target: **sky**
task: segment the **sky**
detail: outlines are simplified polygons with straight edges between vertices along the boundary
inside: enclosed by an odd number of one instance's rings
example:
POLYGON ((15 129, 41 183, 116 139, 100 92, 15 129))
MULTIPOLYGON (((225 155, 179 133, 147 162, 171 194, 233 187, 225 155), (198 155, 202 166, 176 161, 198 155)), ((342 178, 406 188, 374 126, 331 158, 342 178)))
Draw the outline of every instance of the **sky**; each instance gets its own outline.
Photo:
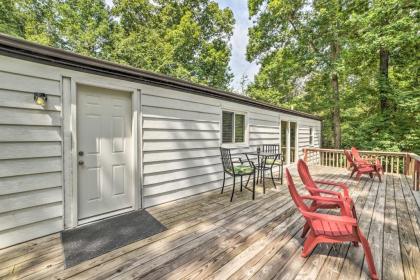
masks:
POLYGON ((216 0, 221 8, 229 7, 233 12, 236 21, 233 35, 231 39, 232 53, 230 64, 234 77, 232 84, 233 89, 240 90, 240 81, 242 76, 245 75, 248 77, 248 82, 253 81, 255 75, 258 71, 259 67, 256 63, 249 63, 246 59, 246 48, 248 40, 248 28, 251 24, 251 22, 248 18, 248 9, 246 0, 216 0))
MULTIPOLYGON (((232 53, 230 63, 230 67, 234 76, 231 86, 236 92, 241 90, 240 82, 243 75, 247 75, 248 82, 252 82, 256 73, 258 72, 259 68, 256 63, 249 63, 246 59, 246 48, 248 40, 248 28, 251 24, 251 22, 248 18, 247 0, 214 0, 219 4, 220 8, 224 8, 229 7, 233 12, 235 19, 235 23, 234 32, 231 41, 232 53)), ((112 0, 104 0, 108 5, 112 6, 112 0)))

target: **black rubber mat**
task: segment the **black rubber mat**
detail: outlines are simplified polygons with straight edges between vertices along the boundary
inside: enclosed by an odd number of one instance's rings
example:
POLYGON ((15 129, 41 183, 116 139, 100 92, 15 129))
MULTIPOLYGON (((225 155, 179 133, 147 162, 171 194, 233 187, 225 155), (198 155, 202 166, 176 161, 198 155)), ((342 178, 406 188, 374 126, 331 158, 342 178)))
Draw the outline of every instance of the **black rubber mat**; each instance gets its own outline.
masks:
POLYGON ((86 225, 78 228, 64 231, 61 234, 61 239, 63 244, 65 260, 65 267, 68 268, 76 265, 82 262, 104 254, 115 249, 146 238, 166 230, 166 227, 163 225, 145 210, 141 210, 132 212, 86 225))

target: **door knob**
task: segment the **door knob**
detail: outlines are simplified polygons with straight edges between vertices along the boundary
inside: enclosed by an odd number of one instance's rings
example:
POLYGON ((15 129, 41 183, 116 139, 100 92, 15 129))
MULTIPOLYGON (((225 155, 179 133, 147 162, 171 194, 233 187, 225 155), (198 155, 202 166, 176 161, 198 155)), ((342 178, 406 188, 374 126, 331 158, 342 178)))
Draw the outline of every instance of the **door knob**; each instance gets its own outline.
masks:
POLYGON ((79 151, 78 154, 79 156, 83 156, 84 154, 84 152, 83 151, 79 151))
POLYGON ((84 161, 83 160, 79 160, 78 163, 80 165, 84 165, 84 161))

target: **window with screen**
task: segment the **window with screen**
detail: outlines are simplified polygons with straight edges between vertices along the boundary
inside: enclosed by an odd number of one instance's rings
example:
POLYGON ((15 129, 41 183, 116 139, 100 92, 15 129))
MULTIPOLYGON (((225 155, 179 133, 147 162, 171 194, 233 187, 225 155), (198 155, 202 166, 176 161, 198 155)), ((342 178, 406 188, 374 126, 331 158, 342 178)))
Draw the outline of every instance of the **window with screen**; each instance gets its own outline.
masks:
POLYGON ((232 112, 227 111, 223 111, 222 122, 222 143, 245 143, 245 115, 243 114, 232 112))
POLYGON ((309 131, 309 145, 313 145, 313 128, 310 128, 309 131))

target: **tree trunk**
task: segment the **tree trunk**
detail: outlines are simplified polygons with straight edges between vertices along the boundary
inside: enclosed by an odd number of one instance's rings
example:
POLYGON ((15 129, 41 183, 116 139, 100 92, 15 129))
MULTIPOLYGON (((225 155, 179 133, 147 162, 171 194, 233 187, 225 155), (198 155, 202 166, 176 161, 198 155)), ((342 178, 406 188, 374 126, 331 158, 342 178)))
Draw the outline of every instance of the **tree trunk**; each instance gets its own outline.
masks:
MULTIPOLYGON (((332 114, 333 128, 334 148, 338 149, 341 145, 341 134, 340 111, 340 105, 339 88, 338 75, 335 69, 332 73, 331 80, 333 96, 333 103, 332 114)), ((331 57, 333 66, 334 68, 339 52, 339 46, 337 42, 331 43, 331 57)))
POLYGON ((338 149, 341 145, 341 132, 340 113, 339 94, 339 90, 338 77, 337 73, 333 73, 331 83, 332 81, 333 95, 333 108, 332 112, 333 126, 334 148, 338 149))
POLYGON ((389 90, 388 76, 389 56, 389 51, 383 48, 381 48, 379 53, 380 57, 379 70, 379 86, 380 102, 380 106, 381 112, 384 112, 389 106, 388 94, 389 90))

